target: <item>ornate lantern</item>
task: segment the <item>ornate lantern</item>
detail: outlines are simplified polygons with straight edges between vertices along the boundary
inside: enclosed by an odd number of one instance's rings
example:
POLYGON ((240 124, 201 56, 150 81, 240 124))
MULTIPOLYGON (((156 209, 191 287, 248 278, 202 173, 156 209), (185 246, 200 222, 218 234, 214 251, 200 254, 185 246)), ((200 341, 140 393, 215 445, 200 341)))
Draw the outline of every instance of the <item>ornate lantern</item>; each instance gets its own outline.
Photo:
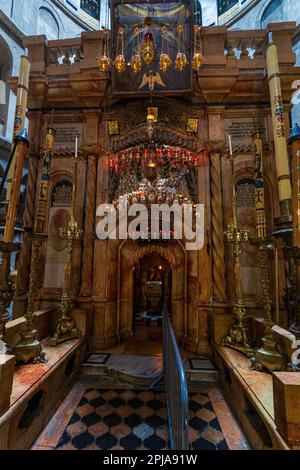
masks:
POLYGON ((179 37, 179 42, 178 40, 179 45, 179 49, 175 60, 175 68, 179 70, 179 71, 183 71, 187 64, 188 63, 187 58, 184 52, 184 27, 183 25, 179 25, 177 29, 179 37))
POLYGON ((193 70, 198 71, 200 70, 203 64, 203 56, 201 52, 201 45, 200 26, 196 25, 194 28, 194 51, 192 63, 193 70))
POLYGON ((137 72, 141 71, 142 65, 142 61, 140 53, 139 31, 139 26, 134 29, 134 36, 132 42, 132 56, 130 62, 130 66, 132 70, 135 73, 139 73, 137 72))
POLYGON ((120 27, 118 31, 117 46, 117 54, 114 63, 116 70, 120 73, 124 72, 126 67, 126 63, 124 53, 124 31, 125 33, 124 27, 120 27))
POLYGON ((103 31, 104 38, 103 45, 103 53, 97 58, 99 67, 100 72, 108 72, 110 68, 111 64, 111 60, 109 56, 108 37, 108 29, 104 28, 103 31))
POLYGON ((155 53, 154 54, 155 46, 155 45, 152 33, 149 32, 144 35, 144 39, 142 47, 142 57, 144 62, 148 65, 153 61, 155 53))
POLYGON ((172 63, 169 55, 167 39, 168 28, 165 25, 162 29, 162 48, 160 56, 160 60, 159 64, 160 68, 163 72, 166 72, 169 68, 171 64, 172 63), (166 42, 167 44, 167 51, 166 48, 166 42))

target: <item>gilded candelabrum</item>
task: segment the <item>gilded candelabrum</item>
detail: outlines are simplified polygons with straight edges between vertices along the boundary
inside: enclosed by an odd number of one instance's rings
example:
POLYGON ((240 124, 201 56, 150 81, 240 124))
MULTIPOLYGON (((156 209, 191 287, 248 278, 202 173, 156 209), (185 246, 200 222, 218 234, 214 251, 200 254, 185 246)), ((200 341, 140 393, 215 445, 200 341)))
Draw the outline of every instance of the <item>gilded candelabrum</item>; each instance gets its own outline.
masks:
POLYGON ((42 351, 41 344, 37 337, 37 331, 34 326, 34 306, 36 297, 39 266, 41 246, 48 236, 38 233, 33 233, 31 236, 32 246, 31 263, 27 310, 25 316, 26 324, 25 329, 21 334, 21 341, 17 344, 13 350, 13 353, 16 357, 16 362, 26 362, 33 361, 34 363, 47 362, 45 352, 42 351))
POLYGON ((265 332, 262 340, 262 346, 258 349, 253 350, 251 360, 251 368, 257 370, 267 369, 269 371, 283 370, 286 362, 275 337, 273 329, 274 323, 272 317, 272 300, 270 288, 269 263, 268 257, 270 251, 274 250, 271 238, 267 236, 267 230, 265 206, 264 163, 262 132, 257 129, 253 135, 253 146, 254 152, 255 174, 254 182, 255 190, 256 224, 256 230, 257 236, 251 239, 252 244, 258 247, 260 262, 261 283, 262 293, 262 299, 264 314, 264 324, 265 332))
POLYGON ((233 246, 234 273, 235 277, 235 301, 233 310, 235 317, 235 321, 233 325, 229 330, 228 334, 223 338, 222 343, 224 345, 248 354, 250 350, 250 345, 247 334, 246 313, 246 309, 244 301, 242 281, 240 258, 243 250, 243 245, 249 241, 250 234, 247 228, 238 228, 237 217, 237 207, 236 192, 234 178, 234 157, 231 150, 229 159, 231 163, 232 185, 232 195, 233 219, 226 229, 224 233, 226 241, 233 246))
POLYGON ((274 248, 269 237, 258 237, 253 239, 252 238, 252 243, 258 246, 260 259, 261 284, 262 292, 262 299, 264 314, 264 323, 265 332, 262 340, 262 346, 258 349, 253 351, 253 355, 251 358, 251 369, 260 370, 266 369, 270 372, 284 370, 286 365, 286 361, 284 355, 281 351, 273 330, 274 323, 272 317, 272 300, 270 290, 270 282, 268 256, 269 252, 273 250, 274 248))
POLYGON ((14 291, 12 283, 10 279, 10 273, 11 257, 12 253, 21 250, 21 243, 17 243, 0 241, 0 250, 2 253, 2 261, 0 273, 0 341, 2 341, 5 335, 6 330, 5 326, 10 317, 7 310, 13 298, 14 291))
POLYGON ((290 332, 295 335, 296 339, 299 340, 300 338, 300 248, 297 247, 285 248, 286 255, 289 262, 289 268, 290 274, 289 276, 291 285, 292 309, 290 309, 291 313, 291 325, 289 329, 290 332))
POLYGON ((79 159, 76 152, 73 158, 74 164, 74 173, 72 197, 70 220, 67 226, 59 229, 59 238, 66 241, 66 260, 64 278, 63 292, 60 303, 59 312, 59 317, 54 335, 53 336, 50 341, 50 346, 56 346, 65 341, 72 339, 76 339, 81 336, 81 332, 76 326, 74 319, 69 314, 72 307, 71 292, 71 271, 73 247, 74 241, 77 241, 81 238, 82 230, 78 228, 78 223, 74 216, 75 203, 76 199, 77 185, 76 186, 77 172, 76 170, 79 159))

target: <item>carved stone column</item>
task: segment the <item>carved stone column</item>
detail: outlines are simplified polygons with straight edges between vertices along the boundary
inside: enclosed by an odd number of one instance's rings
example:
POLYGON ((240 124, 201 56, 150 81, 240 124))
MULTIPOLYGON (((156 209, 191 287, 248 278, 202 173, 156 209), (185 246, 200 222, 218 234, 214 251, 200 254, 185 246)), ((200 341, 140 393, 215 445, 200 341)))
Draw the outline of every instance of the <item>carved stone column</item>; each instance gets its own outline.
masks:
POLYGON ((97 165, 98 156, 100 149, 96 146, 91 147, 87 146, 83 149, 87 156, 87 166, 86 189, 85 207, 84 214, 85 214, 84 225, 83 253, 82 257, 81 280, 80 296, 91 296, 93 289, 93 269, 94 241, 95 220, 96 202, 97 165))
POLYGON ((225 261, 224 238, 223 211, 222 181, 221 174, 221 152, 213 145, 210 154, 210 166, 211 188, 211 200, 212 234, 212 250, 213 254, 212 259, 213 283, 213 295, 214 301, 223 302, 227 299, 226 290, 225 261))
MULTIPOLYGON (((41 113, 30 113, 29 136, 30 145, 28 178, 26 190, 24 217, 23 222, 25 231, 33 229, 34 220, 36 191, 38 175, 39 157, 38 149, 39 137, 41 126, 41 113)), ((14 318, 16 318, 23 315, 26 305, 27 297, 26 297, 29 286, 29 282, 31 259, 31 241, 27 234, 25 233, 18 263, 18 272, 16 288, 16 296, 14 306, 14 318)))

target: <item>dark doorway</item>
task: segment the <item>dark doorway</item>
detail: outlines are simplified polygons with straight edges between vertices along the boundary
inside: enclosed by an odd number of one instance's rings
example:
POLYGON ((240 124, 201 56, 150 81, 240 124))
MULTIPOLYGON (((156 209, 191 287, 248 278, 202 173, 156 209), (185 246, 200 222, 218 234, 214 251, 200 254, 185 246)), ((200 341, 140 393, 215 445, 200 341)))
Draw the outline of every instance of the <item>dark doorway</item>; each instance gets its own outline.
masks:
POLYGON ((170 312, 171 303, 172 277, 172 272, 169 262, 164 258, 157 254, 152 253, 143 257, 136 265, 134 271, 133 327, 135 339, 153 341, 162 340, 162 314, 164 303, 170 312))

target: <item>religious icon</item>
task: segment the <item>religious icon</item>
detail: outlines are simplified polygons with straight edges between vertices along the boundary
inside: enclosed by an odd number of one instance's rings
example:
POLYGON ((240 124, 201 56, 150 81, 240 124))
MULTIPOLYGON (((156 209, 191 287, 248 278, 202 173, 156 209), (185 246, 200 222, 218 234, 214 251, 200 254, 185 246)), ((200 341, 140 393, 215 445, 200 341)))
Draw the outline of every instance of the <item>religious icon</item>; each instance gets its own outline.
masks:
POLYGON ((197 133, 198 129, 198 119, 192 118, 188 118, 187 123, 187 132, 192 133, 197 133))
POLYGON ((147 115, 153 116, 154 118, 154 123, 157 123, 158 121, 158 108, 156 107, 148 107, 147 110, 147 115))
POLYGON ((115 120, 111 121, 109 121, 109 135, 118 135, 119 133, 119 121, 115 120))

